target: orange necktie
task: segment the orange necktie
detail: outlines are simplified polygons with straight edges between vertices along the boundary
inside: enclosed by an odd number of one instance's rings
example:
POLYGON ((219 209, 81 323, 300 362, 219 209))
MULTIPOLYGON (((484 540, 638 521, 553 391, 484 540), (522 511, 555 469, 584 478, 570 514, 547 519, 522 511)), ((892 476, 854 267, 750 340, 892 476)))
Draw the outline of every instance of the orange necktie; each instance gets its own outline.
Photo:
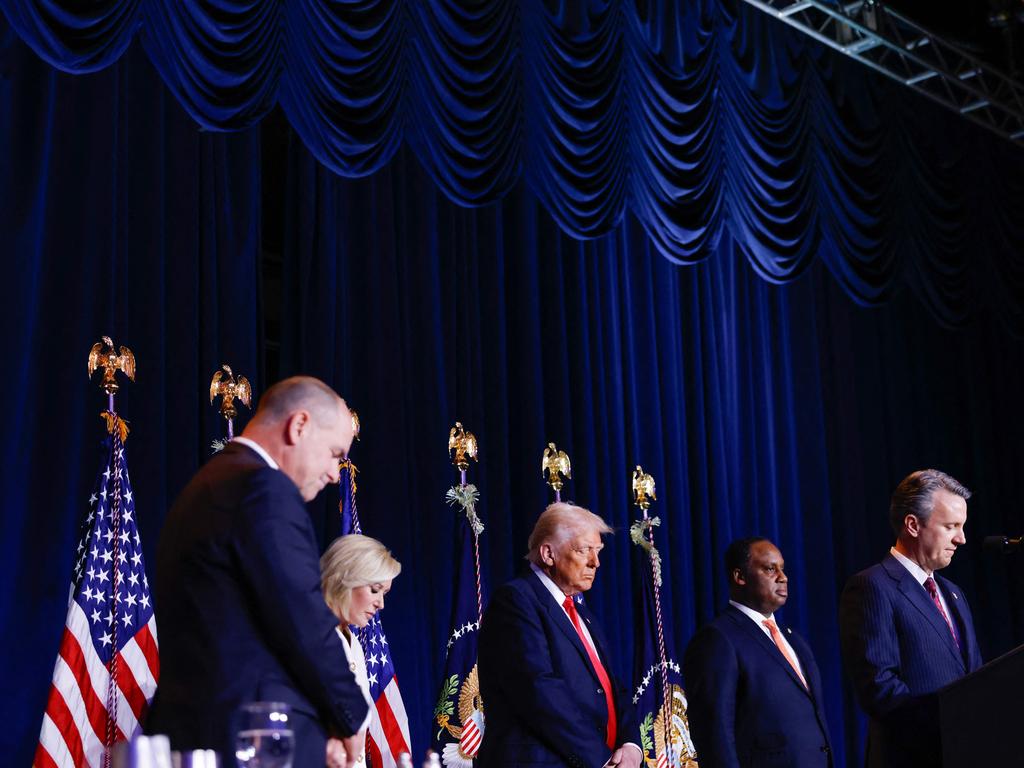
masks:
POLYGON ((768 619, 763 621, 763 625, 768 629, 776 646, 793 669, 805 688, 809 690, 809 687, 797 663, 790 653, 777 626, 773 620, 768 619))
POLYGON ((595 649, 588 640, 581 626, 579 616, 572 597, 568 596, 564 600, 563 605, 587 653, 605 693, 608 712, 608 720, 606 734, 606 743, 609 749, 615 750, 617 723, 611 682, 607 672, 601 662, 595 649))

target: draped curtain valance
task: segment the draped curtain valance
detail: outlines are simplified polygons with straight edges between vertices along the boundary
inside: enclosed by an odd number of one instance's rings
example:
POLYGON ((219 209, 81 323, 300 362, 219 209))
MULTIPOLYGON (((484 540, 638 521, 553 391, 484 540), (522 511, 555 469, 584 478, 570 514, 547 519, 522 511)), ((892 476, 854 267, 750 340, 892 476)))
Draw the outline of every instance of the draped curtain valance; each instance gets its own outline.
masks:
POLYGON ((962 325, 981 302, 997 301, 1010 322, 1018 322, 1024 302, 1024 166, 1019 149, 958 120, 872 73, 841 60, 736 0, 563 2, 526 0, 461 3, 450 0, 203 0, 106 0, 85 4, 68 0, 0 0, 12 27, 40 56, 63 71, 92 72, 116 62, 136 36, 172 94, 204 129, 226 131, 252 126, 278 104, 315 158, 338 175, 358 178, 380 170, 407 141, 440 188, 455 202, 474 207, 500 199, 522 178, 567 233, 584 239, 607 234, 628 211, 636 216, 661 254, 678 263, 693 263, 712 253, 724 236, 735 242, 757 272, 772 283, 791 281, 819 256, 854 299, 877 305, 907 282, 944 325, 962 325))

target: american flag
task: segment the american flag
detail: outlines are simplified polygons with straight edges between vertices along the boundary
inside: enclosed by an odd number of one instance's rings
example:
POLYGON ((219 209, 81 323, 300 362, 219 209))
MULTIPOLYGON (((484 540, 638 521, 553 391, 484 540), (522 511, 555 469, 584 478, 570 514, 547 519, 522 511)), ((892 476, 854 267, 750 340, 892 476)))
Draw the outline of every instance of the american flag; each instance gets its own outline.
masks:
MULTIPOLYGON (((369 724, 367 739, 367 751, 373 768, 397 768, 401 754, 411 754, 408 718, 400 692, 386 637, 378 613, 366 627, 357 631, 366 659, 370 691, 375 708, 369 724)), ((341 466, 341 500, 339 505, 341 516, 341 534, 362 533, 356 505, 356 467, 347 459, 341 466)))
POLYGON ((82 521, 65 623, 34 760, 34 767, 101 766, 109 762, 109 747, 140 732, 140 724, 155 691, 159 672, 156 625, 135 517, 135 503, 130 484, 119 418, 109 413, 111 433, 105 442, 106 459, 82 521))
POLYGON ((375 616, 367 626, 358 632, 366 659, 371 698, 375 705, 375 715, 371 719, 368 731, 367 749, 373 768, 388 768, 398 765, 399 757, 403 753, 410 753, 408 719, 395 674, 395 670, 379 616, 375 616))

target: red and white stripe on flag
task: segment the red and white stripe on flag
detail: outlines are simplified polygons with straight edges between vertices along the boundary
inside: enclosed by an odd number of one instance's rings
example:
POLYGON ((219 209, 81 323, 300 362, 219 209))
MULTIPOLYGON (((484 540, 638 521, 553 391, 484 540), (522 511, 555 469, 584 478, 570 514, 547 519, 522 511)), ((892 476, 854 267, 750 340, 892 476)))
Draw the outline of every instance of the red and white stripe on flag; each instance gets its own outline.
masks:
POLYGON ((463 725, 463 729, 460 737, 459 748, 463 754, 472 758, 476 756, 482 742, 483 735, 474 718, 469 718, 467 722, 463 725))
MULTIPOLYGON (((109 673, 96 651, 89 628, 89 621, 77 601, 72 599, 55 666, 36 753, 33 762, 34 768, 101 767, 108 734, 108 695, 109 673)), ((140 729, 140 723, 155 692, 159 673, 155 620, 151 617, 122 648, 117 657, 116 723, 112 724, 114 742, 134 736, 140 729)))
POLYGON ((396 679, 393 675, 382 693, 375 702, 375 709, 368 728, 367 747, 372 762, 375 768, 397 768, 399 757, 402 753, 410 753, 408 719, 396 679))

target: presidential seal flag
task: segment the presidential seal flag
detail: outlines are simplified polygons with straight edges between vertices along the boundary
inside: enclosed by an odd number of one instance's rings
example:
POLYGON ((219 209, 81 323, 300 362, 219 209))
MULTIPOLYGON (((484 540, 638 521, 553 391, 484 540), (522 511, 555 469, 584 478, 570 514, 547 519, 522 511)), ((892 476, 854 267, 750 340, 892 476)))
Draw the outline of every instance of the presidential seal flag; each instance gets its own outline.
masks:
POLYGON ((475 510, 480 496, 477 487, 466 480, 471 461, 478 461, 478 444, 475 435, 457 421, 449 433, 448 448, 452 462, 459 472, 460 481, 446 492, 446 503, 462 512, 455 527, 456 579, 454 586, 450 633, 446 646, 444 672, 434 713, 432 749, 440 755, 444 765, 450 768, 471 768, 478 752, 484 735, 484 709, 481 697, 477 666, 478 636, 481 624, 483 600, 479 537, 485 528, 475 510))
POLYGON ((660 657, 658 637, 659 623, 654 598, 651 569, 646 556, 642 556, 639 576, 634 581, 634 595, 640 614, 636 627, 633 701, 640 724, 638 743, 643 751, 646 765, 650 768, 697 768, 696 752, 690 736, 687 715, 687 703, 682 683, 681 669, 675 650, 670 623, 662 622, 661 631, 666 651, 664 661, 660 657))
POLYGON ((159 672, 156 624, 136 520, 136 507, 130 483, 124 445, 128 427, 113 411, 103 413, 109 433, 104 445, 105 460, 83 516, 69 596, 68 609, 33 765, 37 768, 109 765, 109 750, 116 742, 128 739, 140 731, 140 725, 156 689, 159 672))
MULTIPOLYGON (((408 719, 398 684, 394 665, 379 613, 364 628, 356 630, 365 655, 371 699, 374 703, 374 711, 368 728, 366 749, 373 768, 398 768, 400 755, 411 753, 408 719)), ((356 502, 356 466, 346 459, 341 466, 340 535, 362 534, 356 502)))
POLYGON ((638 606, 640 620, 636 623, 634 685, 633 701, 639 720, 639 741, 647 768, 697 768, 695 749, 689 733, 686 700, 670 622, 665 621, 661 607, 662 559, 655 545, 654 529, 660 526, 660 519, 647 513, 651 503, 656 499, 654 478, 637 465, 633 473, 632 484, 635 504, 643 515, 630 526, 630 539, 635 544, 633 564, 638 573, 634 579, 634 605, 638 606))
POLYGON ((483 590, 479 562, 479 534, 484 529, 474 509, 478 496, 474 485, 459 485, 448 491, 449 504, 460 506, 467 513, 456 524, 456 543, 457 573, 443 676, 432 725, 434 733, 432 748, 441 755, 441 761, 449 768, 471 768, 482 742, 484 730, 484 707, 481 699, 477 668, 477 650, 483 599, 483 590))

